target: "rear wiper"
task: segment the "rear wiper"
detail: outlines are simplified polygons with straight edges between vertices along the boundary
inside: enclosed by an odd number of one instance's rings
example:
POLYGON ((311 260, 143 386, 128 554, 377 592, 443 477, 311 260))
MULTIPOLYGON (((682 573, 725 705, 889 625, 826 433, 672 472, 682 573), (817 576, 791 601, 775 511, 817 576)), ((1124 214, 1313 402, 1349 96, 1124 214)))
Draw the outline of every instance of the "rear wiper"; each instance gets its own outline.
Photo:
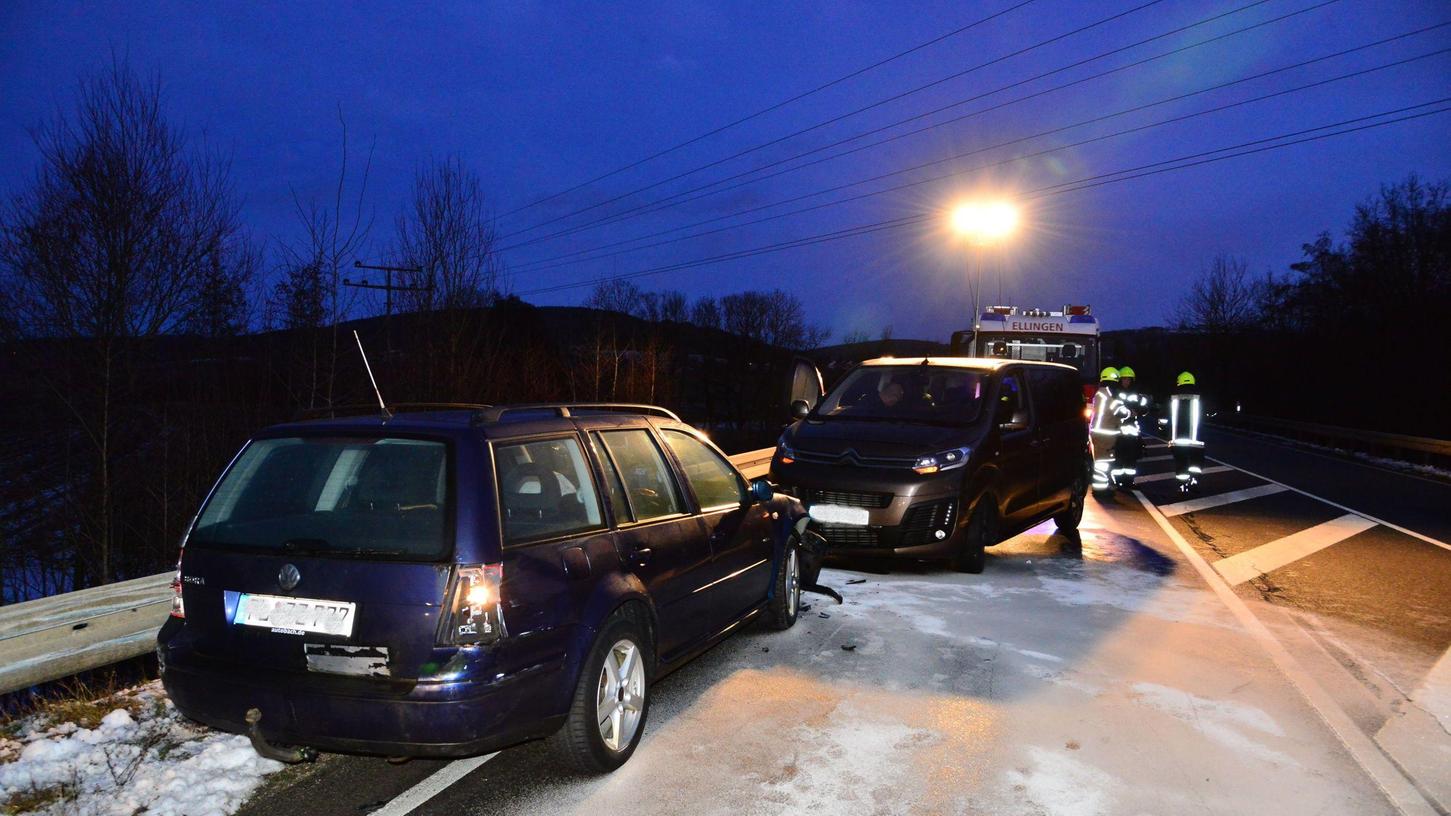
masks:
POLYGON ((293 538, 285 540, 282 544, 282 549, 289 552, 308 553, 330 552, 330 543, 324 539, 318 538, 293 538))

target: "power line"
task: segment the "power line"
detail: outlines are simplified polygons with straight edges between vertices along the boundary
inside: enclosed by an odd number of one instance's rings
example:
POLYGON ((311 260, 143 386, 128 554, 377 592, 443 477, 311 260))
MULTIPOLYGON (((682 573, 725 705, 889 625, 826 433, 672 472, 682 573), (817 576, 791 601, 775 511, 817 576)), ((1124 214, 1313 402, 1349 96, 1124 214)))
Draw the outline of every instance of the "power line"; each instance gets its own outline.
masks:
POLYGON ((1166 98, 908 167, 657 232, 522 265, 514 270, 540 272, 604 259, 742 228, 877 196, 1042 156, 1295 93, 1362 76, 1451 52, 1450 47, 1225 104, 1002 160, 786 212, 607 253, 603 250, 746 215, 897 176, 978 154, 1097 123, 1347 55, 1448 26, 1451 22, 1444 22, 1400 35, 1166 98))
POLYGON ((1263 4, 1266 0, 1256 0, 1243 6, 1205 18, 1127 45, 1115 48, 998 88, 955 101, 950 104, 746 170, 590 221, 540 236, 499 247, 500 252, 527 246, 650 213, 660 211, 798 170, 1001 109, 1131 69, 1329 6, 1340 0, 1325 0, 1303 8, 1088 76, 1000 103, 820 159, 759 176, 762 171, 839 146, 1032 82, 1204 25, 1263 4), (718 186, 749 176, 758 176, 723 187, 718 186))
MULTIPOLYGON (((1137 6, 969 68, 903 92, 890 96, 849 112, 833 117, 780 137, 761 143, 708 163, 593 204, 500 236, 501 240, 520 235, 598 208, 699 172, 846 119, 976 71, 1107 24, 1165 1, 1149 0, 1137 6)), ((1256 0, 1261 4, 1269 0, 1256 0)))
MULTIPOLYGON (((1451 102, 1451 96, 1310 128, 1097 175, 1027 191, 1019 198, 1030 201, 1190 168, 1405 122, 1451 111, 1451 105, 1414 114, 1406 112, 1451 102), (1370 121, 1402 113, 1406 115, 1377 122, 1370 121), (1329 130, 1315 135, 1303 135, 1329 130)), ((520 295, 541 294, 683 270, 838 240, 922 223, 939 215, 935 213, 921 213, 714 256, 622 274, 528 290, 520 295)))
POLYGON ((940 35, 934 38, 783 100, 684 141, 565 189, 502 213, 500 217, 507 217, 546 202, 553 200, 657 159, 830 88, 994 20, 1029 5, 1038 0, 1024 0, 1017 4, 940 35))

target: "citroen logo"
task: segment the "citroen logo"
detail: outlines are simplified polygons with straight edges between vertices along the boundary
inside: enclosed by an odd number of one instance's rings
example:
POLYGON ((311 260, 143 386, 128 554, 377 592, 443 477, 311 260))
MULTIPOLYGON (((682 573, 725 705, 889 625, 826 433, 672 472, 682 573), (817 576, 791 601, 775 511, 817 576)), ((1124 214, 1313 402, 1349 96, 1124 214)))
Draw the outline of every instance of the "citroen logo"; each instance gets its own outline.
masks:
POLYGON ((284 565, 279 572, 278 577, 278 583, 280 588, 285 591, 289 591, 295 588, 299 584, 301 577, 300 572, 296 566, 290 563, 284 565))
POLYGON ((846 464, 855 464, 859 463, 859 458, 857 452, 851 448, 847 448, 838 458, 839 462, 846 464))

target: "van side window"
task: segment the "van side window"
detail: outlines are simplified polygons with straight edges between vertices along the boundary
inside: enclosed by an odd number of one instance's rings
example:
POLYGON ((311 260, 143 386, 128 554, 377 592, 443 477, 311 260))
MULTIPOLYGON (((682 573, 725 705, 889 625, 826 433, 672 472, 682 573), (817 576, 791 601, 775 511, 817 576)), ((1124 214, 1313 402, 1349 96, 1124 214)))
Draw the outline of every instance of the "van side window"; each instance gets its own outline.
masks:
POLYGON ((602 431, 601 438, 617 465, 636 521, 644 521, 685 512, 673 478, 660 450, 646 430, 602 431))
POLYGON ((714 451, 690 434, 672 430, 665 430, 662 435, 677 457, 703 511, 736 508, 744 503, 747 495, 744 486, 735 469, 714 451))
POLYGON ((1028 372, 1029 384, 1039 415, 1041 425, 1081 420, 1083 405, 1082 391, 1073 375, 1064 371, 1034 368, 1028 372))
POLYGON ((584 455, 577 438, 570 437, 497 445, 494 450, 505 544, 511 544, 546 539, 603 527, 601 507, 584 455))
POLYGON ((589 442, 593 453, 601 468, 608 493, 610 505, 613 510, 616 524, 626 524, 635 520, 618 470, 606 451, 598 432, 592 432, 589 436, 589 442))
POLYGON ((998 397, 997 418, 998 423, 1008 423, 1025 428, 1031 423, 1029 408, 1029 399, 1020 374, 1016 373, 1003 375, 998 397))

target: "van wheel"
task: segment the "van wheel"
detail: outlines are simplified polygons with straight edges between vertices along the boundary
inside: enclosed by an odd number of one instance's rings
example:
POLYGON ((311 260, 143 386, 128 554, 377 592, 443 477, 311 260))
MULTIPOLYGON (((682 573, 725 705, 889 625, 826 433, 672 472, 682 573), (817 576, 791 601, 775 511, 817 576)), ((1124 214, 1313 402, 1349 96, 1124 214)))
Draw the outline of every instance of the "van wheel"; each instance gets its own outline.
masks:
POLYGON ((1053 517, 1058 530, 1064 533, 1072 533, 1077 531, 1083 515, 1087 490, 1087 476, 1081 472, 1075 479, 1072 486, 1068 505, 1064 510, 1053 517))
POLYGON ((956 571, 974 574, 983 572, 986 562, 986 547, 997 543, 997 516, 996 509, 990 497, 983 497, 973 510, 962 541, 950 558, 950 566, 956 571))
POLYGON ((610 619, 597 637, 581 673, 564 726, 555 736, 556 749, 568 763, 581 772, 595 774, 613 771, 629 759, 643 734, 648 712, 648 672, 651 661, 647 643, 638 623, 624 616, 615 616, 610 619))
POLYGON ((801 563, 799 547, 794 538, 787 543, 783 567, 773 581, 772 597, 767 606, 764 622, 770 629, 783 630, 791 628, 797 620, 799 611, 801 590, 801 563))

